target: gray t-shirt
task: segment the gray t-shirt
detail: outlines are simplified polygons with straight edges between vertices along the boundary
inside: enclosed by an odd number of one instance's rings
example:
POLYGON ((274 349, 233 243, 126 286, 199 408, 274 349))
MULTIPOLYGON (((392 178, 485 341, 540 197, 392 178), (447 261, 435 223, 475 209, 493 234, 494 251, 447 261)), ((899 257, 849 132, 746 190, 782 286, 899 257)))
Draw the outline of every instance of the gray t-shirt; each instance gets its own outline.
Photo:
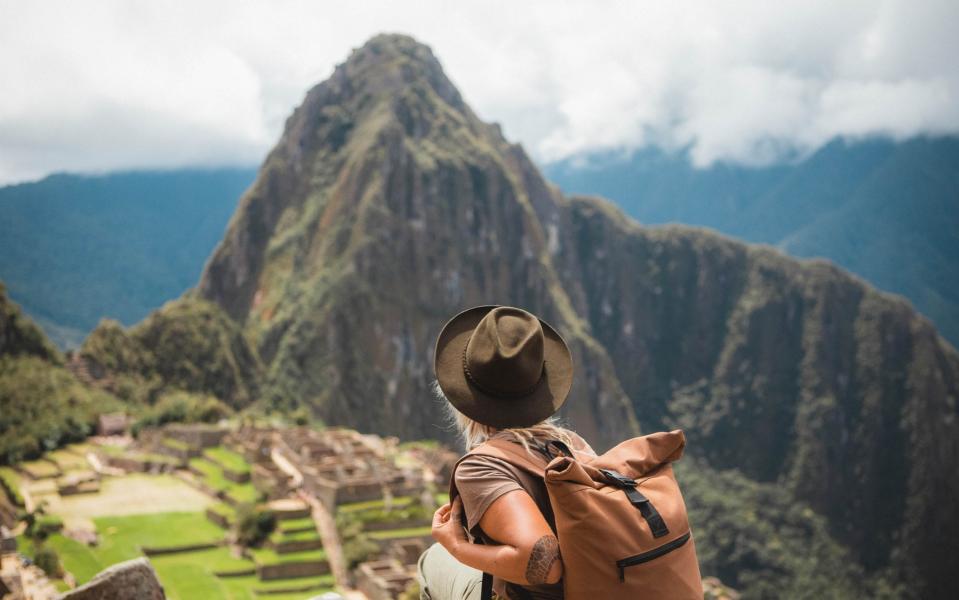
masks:
MULTIPOLYGON (((462 499, 464 511, 471 534, 485 544, 496 545, 496 541, 486 535, 478 524, 493 502, 506 493, 516 490, 522 490, 528 493, 543 515, 550 527, 555 532, 555 522, 544 481, 502 460, 492 457, 477 455, 464 459, 457 468, 455 476, 456 487, 462 499)), ((522 586, 522 590, 516 590, 519 586, 494 577, 494 590, 498 595, 511 600, 523 600, 528 597, 537 600, 563 600, 562 582, 550 585, 522 586)), ((573 443, 572 450, 594 455, 592 448, 579 436, 570 431, 573 443)), ((533 450, 533 454, 546 467, 547 461, 542 454, 533 450)), ((509 433, 501 433, 497 436, 513 439, 509 433)))

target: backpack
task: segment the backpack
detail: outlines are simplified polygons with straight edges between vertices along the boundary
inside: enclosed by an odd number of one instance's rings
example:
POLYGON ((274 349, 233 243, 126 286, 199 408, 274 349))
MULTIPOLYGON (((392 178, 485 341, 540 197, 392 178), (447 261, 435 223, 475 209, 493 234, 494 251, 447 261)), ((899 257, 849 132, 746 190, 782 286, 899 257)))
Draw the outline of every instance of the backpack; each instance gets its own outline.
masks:
MULTIPOLYGON (((627 440, 599 456, 575 453, 561 442, 553 440, 537 448, 545 457, 531 455, 519 444, 503 438, 493 438, 465 455, 485 455, 505 461, 544 480, 552 509, 564 568, 563 587, 565 600, 661 599, 702 600, 703 592, 700 571, 684 502, 671 465, 682 456, 686 438, 681 430, 652 434, 627 440)), ((483 574, 482 600, 492 598, 492 576, 483 574)), ((457 495, 454 468, 450 484, 451 500, 457 495)))

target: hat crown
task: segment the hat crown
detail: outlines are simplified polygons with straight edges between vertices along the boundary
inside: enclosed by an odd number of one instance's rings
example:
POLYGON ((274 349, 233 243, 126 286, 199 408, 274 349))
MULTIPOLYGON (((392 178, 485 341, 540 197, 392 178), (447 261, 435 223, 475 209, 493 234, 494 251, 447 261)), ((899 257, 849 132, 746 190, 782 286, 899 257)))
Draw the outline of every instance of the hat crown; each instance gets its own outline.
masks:
POLYGON ((484 316, 471 335, 464 352, 464 368, 467 376, 473 384, 493 395, 507 396, 524 394, 536 385, 542 377, 544 365, 544 333, 538 318, 524 310, 512 307, 496 307, 484 316))

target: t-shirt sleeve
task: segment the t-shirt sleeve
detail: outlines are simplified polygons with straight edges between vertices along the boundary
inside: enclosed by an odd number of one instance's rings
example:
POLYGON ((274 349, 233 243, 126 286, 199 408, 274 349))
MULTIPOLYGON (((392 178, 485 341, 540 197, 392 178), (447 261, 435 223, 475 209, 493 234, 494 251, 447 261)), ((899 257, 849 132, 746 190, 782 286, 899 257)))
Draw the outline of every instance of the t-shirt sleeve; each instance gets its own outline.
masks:
POLYGON ((462 461, 455 471, 455 483, 463 502, 463 509, 466 516, 468 529, 472 532, 482 518, 486 511, 495 500, 507 493, 514 490, 524 490, 516 478, 506 467, 494 458, 477 456, 471 456, 462 461))

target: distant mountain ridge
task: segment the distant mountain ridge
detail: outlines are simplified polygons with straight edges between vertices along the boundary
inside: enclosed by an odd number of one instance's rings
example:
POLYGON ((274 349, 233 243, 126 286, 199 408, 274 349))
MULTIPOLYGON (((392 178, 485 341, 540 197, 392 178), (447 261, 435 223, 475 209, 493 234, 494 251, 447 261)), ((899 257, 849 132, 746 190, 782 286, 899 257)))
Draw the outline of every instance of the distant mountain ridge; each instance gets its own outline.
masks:
POLYGON ((135 323, 166 301, 177 297, 197 281, 204 261, 220 238, 241 194, 255 177, 255 169, 230 168, 115 173, 102 176, 52 175, 37 182, 0 187, 0 280, 5 281, 9 292, 61 347, 77 346, 104 316, 128 324, 135 323))
POLYGON ((640 150, 627 158, 611 155, 588 156, 545 165, 546 176, 570 193, 598 194, 616 201, 627 213, 648 225, 675 222, 706 226, 748 241, 774 245, 796 257, 826 257, 882 289, 903 295, 936 323, 940 331, 955 345, 959 344, 959 138, 914 138, 899 143, 879 138, 852 143, 837 139, 797 164, 780 164, 762 168, 717 164, 705 169, 694 168, 685 154, 670 154, 654 149, 640 150))

